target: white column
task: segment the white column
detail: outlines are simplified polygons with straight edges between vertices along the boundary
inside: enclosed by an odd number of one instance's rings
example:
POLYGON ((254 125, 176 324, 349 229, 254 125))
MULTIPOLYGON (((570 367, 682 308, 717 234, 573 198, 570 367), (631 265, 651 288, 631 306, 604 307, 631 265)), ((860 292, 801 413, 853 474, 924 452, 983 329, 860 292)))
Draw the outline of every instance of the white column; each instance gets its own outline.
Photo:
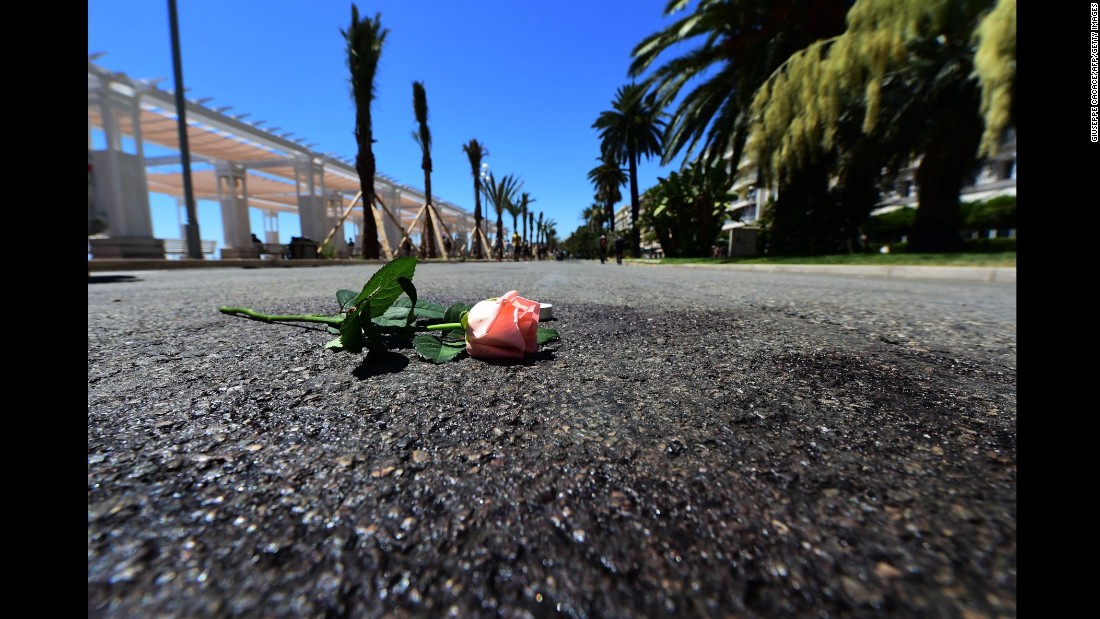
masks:
POLYGON ((340 217, 343 213, 346 207, 342 195, 335 193, 331 193, 326 199, 326 220, 327 222, 325 236, 339 221, 340 223, 332 237, 332 242, 336 248, 338 255, 345 256, 348 254, 345 233, 345 227, 344 223, 340 221, 340 217))
POLYGON ((317 179, 323 171, 311 161, 303 159, 295 162, 295 168, 298 192, 298 209, 302 236, 320 244, 327 232, 324 201, 318 190, 321 184, 317 179))
POLYGON ((264 220, 265 242, 272 244, 280 244, 279 237, 278 214, 275 210, 266 210, 264 213, 264 220))
POLYGON ((137 151, 134 155, 122 150, 122 128, 119 122, 120 114, 127 114, 137 122, 140 111, 137 93, 113 90, 109 83, 105 84, 89 98, 89 105, 99 105, 107 146, 105 150, 92 151, 91 156, 95 181, 96 205, 107 213, 107 238, 91 239, 93 258, 164 258, 162 242, 153 238, 152 220, 139 129, 134 137, 137 151))
POLYGON ((217 162, 216 168, 218 195, 221 207, 224 237, 224 246, 221 253, 222 259, 247 258, 259 258, 251 239, 250 224, 247 199, 247 178, 244 168, 232 162, 217 162))

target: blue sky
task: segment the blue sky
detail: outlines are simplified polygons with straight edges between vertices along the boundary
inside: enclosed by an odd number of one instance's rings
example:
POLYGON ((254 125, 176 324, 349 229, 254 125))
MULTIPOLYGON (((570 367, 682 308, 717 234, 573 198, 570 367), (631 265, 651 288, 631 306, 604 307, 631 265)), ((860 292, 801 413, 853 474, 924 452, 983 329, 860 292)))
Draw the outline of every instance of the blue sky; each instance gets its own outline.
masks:
MULTIPOLYGON (((381 23, 390 30, 382 52, 373 111, 378 171, 414 187, 424 187, 419 147, 413 139, 412 81, 425 83, 433 142, 433 194, 473 212, 473 191, 469 163, 460 146, 475 137, 491 152, 486 161, 495 175, 516 174, 535 201, 530 208, 557 222, 558 235, 565 238, 581 223, 580 212, 592 203, 594 191, 586 175, 597 163, 600 139, 591 126, 601 111, 610 109, 616 90, 626 83, 631 50, 641 39, 674 21, 662 15, 666 0, 445 1, 378 0, 357 3, 361 16, 381 13, 381 23)), ((211 97, 207 107, 233 106, 229 114, 249 113, 247 121, 267 120, 265 127, 277 126, 323 151, 355 159, 354 113, 341 30, 350 26, 351 2, 270 0, 178 0, 178 11, 184 84, 191 99, 211 97)), ((88 53, 107 52, 95 63, 134 78, 167 78, 158 86, 174 90, 167 0, 90 0, 88 6, 88 53)), ((174 201, 153 194, 154 235, 160 238, 180 238, 174 201)), ((222 242, 220 212, 216 203, 199 202, 200 236, 222 242)), ((652 159, 639 169, 639 188, 644 191, 670 170, 652 159)), ((299 233, 295 216, 280 220, 282 240, 299 233)), ((260 211, 253 209, 253 232, 263 233, 260 211)))

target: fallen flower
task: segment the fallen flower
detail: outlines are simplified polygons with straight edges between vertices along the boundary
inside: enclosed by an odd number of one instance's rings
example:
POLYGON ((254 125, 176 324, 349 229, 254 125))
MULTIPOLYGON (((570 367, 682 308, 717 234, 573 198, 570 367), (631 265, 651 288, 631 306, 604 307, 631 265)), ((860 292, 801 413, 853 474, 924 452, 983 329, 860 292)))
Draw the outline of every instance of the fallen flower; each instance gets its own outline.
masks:
POLYGON ((482 301, 474 305, 468 312, 466 335, 466 349, 471 356, 486 359, 521 359, 526 354, 536 352, 538 347, 537 333, 539 328, 539 303, 520 297, 518 291, 512 290, 501 297, 482 301))
POLYGON ((385 350, 396 340, 411 340, 419 357, 437 364, 459 358, 463 352, 480 359, 521 359, 527 354, 536 352, 539 345, 560 339, 556 330, 538 326, 540 303, 520 297, 518 291, 512 290, 501 297, 482 301, 473 306, 459 303, 446 307, 417 299, 417 293, 412 280, 418 258, 410 256, 394 259, 376 272, 359 293, 342 289, 335 294, 341 311, 335 314, 272 315, 246 308, 223 306, 218 309, 223 313, 242 316, 265 322, 310 322, 326 324, 330 333, 340 336, 324 345, 327 349, 357 353, 363 350, 385 350), (408 298, 400 298, 403 292, 408 298))

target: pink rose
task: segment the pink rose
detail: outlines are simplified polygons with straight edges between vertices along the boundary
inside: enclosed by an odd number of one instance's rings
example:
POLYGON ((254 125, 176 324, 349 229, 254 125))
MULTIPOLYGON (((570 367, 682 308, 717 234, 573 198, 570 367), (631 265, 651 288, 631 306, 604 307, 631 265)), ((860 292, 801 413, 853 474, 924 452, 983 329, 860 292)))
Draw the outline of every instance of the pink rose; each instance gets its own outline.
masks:
POLYGON ((471 356, 484 359, 522 359, 525 354, 537 351, 538 345, 537 339, 540 303, 519 297, 517 290, 512 290, 497 299, 481 301, 472 307, 467 314, 466 348, 471 356))

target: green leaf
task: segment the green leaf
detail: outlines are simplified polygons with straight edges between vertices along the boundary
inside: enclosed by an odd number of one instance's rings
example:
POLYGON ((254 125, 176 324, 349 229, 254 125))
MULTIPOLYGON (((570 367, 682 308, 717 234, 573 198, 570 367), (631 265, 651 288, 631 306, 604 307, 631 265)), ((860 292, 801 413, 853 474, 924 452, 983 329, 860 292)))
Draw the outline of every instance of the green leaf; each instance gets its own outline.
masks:
POLYGON ((358 353, 362 351, 364 343, 364 339, 360 315, 358 310, 348 314, 344 321, 340 327, 340 336, 339 340, 343 350, 353 353, 358 353))
POLYGON ((448 323, 457 323, 461 321, 462 314, 469 311, 473 306, 468 304, 460 303, 455 303, 448 307, 443 317, 443 322, 448 323))
POLYGON ((336 351, 340 351, 344 350, 341 340, 338 338, 333 340, 332 340, 325 344, 324 349, 330 349, 336 351))
POLYGON ((367 347, 371 350, 384 351, 388 349, 382 337, 382 333, 378 329, 372 322, 362 324, 362 328, 366 339, 367 347))
POLYGON ((404 256, 392 260, 377 271, 366 284, 352 304, 359 308, 369 302, 369 315, 370 319, 378 317, 391 307, 404 290, 398 280, 402 277, 411 281, 418 259, 414 256, 404 256))
POLYGON ((415 305, 407 298, 403 297, 398 299, 393 303, 392 307, 408 308, 413 307, 416 318, 428 320, 439 320, 443 318, 446 310, 444 306, 422 300, 418 300, 415 305))
POLYGON ((341 311, 345 311, 351 307, 353 302, 358 294, 354 291, 345 289, 341 289, 336 292, 337 300, 339 304, 341 311))
POLYGON ((415 319, 414 309, 417 301, 417 293, 415 287, 412 283, 411 279, 404 277, 399 277, 397 281, 407 296, 412 302, 412 308, 409 309, 406 319, 406 326, 411 325, 415 319))
POLYGON ((560 336, 556 330, 547 328, 540 326, 537 332, 537 341, 539 345, 545 344, 552 341, 559 340, 560 336))
POLYGON ((431 335, 422 333, 415 336, 413 340, 414 347, 421 358, 432 362, 438 364, 444 363, 452 360, 465 351, 465 343, 457 344, 445 342, 431 335))
POLYGON ((383 316, 372 320, 372 324, 381 327, 401 327, 403 328, 407 326, 406 320, 403 312, 401 318, 395 318, 387 316, 383 316))
POLYGON ((395 306, 390 308, 381 316, 370 321, 377 326, 390 328, 395 327, 405 328, 410 326, 408 320, 410 312, 410 308, 406 307, 397 307, 395 303, 395 306))

